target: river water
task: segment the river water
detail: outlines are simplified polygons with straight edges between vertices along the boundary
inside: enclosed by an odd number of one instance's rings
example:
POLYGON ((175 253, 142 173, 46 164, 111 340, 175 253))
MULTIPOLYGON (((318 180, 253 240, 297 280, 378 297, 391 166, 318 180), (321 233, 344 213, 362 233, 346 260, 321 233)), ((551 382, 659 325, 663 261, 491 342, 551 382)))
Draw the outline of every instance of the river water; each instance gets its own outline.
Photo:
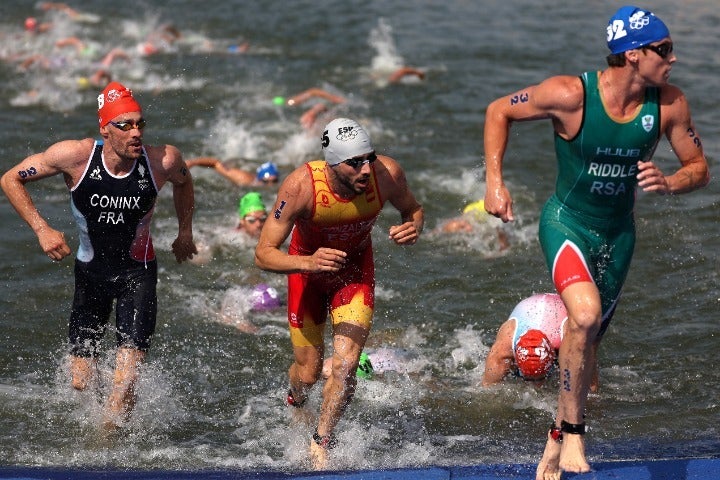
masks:
MULTIPOLYGON (((95 89, 77 88, 94 58, 116 46, 130 52, 130 59, 112 64, 113 75, 135 91, 148 121, 144 142, 175 144, 187 158, 211 154, 248 169, 272 159, 284 173, 319 155, 317 138, 302 131, 299 108, 277 107, 271 99, 320 86, 350 99, 337 113, 357 119, 369 129, 377 150, 398 159, 426 212, 427 232, 416 246, 402 249, 386 241, 386 230, 398 217, 389 205, 374 231, 377 271, 377 308, 368 350, 390 348, 404 355, 402 369, 360 382, 357 395, 338 428, 340 443, 331 466, 350 469, 538 461, 556 403, 557 389, 551 384, 539 389, 513 381, 497 389, 479 387, 485 358, 498 326, 522 297, 552 289, 536 238, 538 213, 554 186, 555 163, 549 122, 515 126, 504 171, 516 204, 516 223, 506 226, 511 248, 499 252, 492 224, 479 225, 473 234, 440 235, 435 229, 483 194, 482 128, 485 106, 494 98, 556 74, 575 74, 604 67, 606 21, 621 3, 518 0, 417 2, 263 1, 83 2, 85 16, 72 21, 59 12, 40 12, 32 2, 5 0, 0 8, 3 64, 0 68, 0 166, 2 170, 59 140, 97 135, 95 89), (139 58, 135 48, 150 30, 169 21, 181 31, 181 40, 155 55, 139 58), (405 62, 425 70, 426 80, 384 86, 382 70, 405 62), (45 36, 29 39, 20 27, 30 14, 54 24, 45 36), (37 63, 24 72, 9 56, 42 52, 50 59, 46 70, 37 63), (52 46, 54 40, 74 35, 86 41, 85 57, 52 46), (234 44, 250 42, 246 53, 233 53, 234 44)), ((261 280, 277 288, 284 298, 284 277, 259 271, 252 262, 253 244, 232 233, 238 196, 246 192, 207 170, 194 171, 197 207, 195 237, 209 248, 206 263, 177 265, 168 249, 176 231, 170 187, 161 192, 153 230, 160 263, 158 328, 138 389, 138 406, 120 442, 98 440, 99 398, 71 391, 67 383, 65 341, 72 290, 72 260, 51 264, 3 196, 0 200, 1 243, 0 356, 0 465, 145 469, 305 470, 310 426, 294 423, 283 403, 291 354, 283 311, 248 313, 248 289, 261 280), (223 311, 238 321, 250 321, 260 328, 254 336, 220 320, 223 311)), ((716 182, 703 190, 677 198, 637 193, 638 243, 621 304, 599 352, 601 392, 590 397, 587 410, 589 460, 720 455, 718 278, 717 273, 720 236, 716 182)), ((720 55, 716 38, 720 13, 715 0, 657 1, 651 7, 671 29, 677 57, 671 80, 685 91, 714 174, 720 135, 720 55)), ((30 191, 44 215, 78 247, 67 192, 60 177, 33 184, 30 191)), ((655 159, 668 173, 678 165, 668 143, 662 142, 655 159)), ((112 356, 101 359, 103 375, 111 373, 112 356)), ((319 387, 309 399, 312 409, 319 406, 319 387)), ((273 203, 274 191, 265 190, 265 203, 273 203)))

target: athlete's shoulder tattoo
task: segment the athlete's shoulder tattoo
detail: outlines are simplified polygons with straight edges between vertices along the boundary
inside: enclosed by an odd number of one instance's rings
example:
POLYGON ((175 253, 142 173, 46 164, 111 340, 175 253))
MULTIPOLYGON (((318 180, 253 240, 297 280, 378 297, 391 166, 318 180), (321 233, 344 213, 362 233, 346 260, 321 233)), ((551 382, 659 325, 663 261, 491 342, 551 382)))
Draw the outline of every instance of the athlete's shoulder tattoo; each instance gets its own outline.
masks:
POLYGON ((283 199, 280 203, 279 207, 275 210, 274 214, 274 218, 276 219, 280 219, 282 211, 284 208, 286 204, 286 201, 284 200, 283 199))
POLYGON ((29 177, 31 177, 37 174, 37 169, 33 166, 31 166, 27 169, 18 171, 18 174, 21 179, 25 179, 29 177))
POLYGON ((526 90, 525 92, 521 92, 517 94, 510 97, 510 103, 511 105, 515 105, 520 103, 524 103, 528 102, 529 98, 529 94, 526 90))
POLYGON ((699 136, 692 127, 691 127, 687 129, 688 136, 692 139, 694 143, 698 148, 702 148, 702 144, 699 136))

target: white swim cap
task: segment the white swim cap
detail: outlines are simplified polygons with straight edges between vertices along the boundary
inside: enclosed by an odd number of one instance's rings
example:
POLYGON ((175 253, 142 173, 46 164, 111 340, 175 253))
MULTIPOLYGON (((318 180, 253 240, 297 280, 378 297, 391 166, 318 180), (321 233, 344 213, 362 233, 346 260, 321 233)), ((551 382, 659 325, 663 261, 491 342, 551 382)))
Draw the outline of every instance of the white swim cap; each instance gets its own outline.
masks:
POLYGON ((365 130, 356 121, 345 118, 338 118, 328 123, 322 136, 322 145, 326 162, 330 165, 336 165, 350 158, 361 156, 374 151, 369 137, 365 130))

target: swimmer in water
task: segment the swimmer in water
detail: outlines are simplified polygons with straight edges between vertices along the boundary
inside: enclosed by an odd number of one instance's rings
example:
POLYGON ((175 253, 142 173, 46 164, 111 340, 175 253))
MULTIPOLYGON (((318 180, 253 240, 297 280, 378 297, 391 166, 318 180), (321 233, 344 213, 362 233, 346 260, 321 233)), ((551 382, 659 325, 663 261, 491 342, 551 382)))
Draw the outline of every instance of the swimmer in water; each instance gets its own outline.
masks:
POLYGON ((249 192, 241 197, 238 208, 239 221, 236 230, 241 231, 253 238, 259 238, 262 229, 268 217, 268 214, 264 202, 260 193, 256 192, 249 192))
MULTIPOLYGON (((495 221, 500 222, 487 214, 484 208, 484 200, 478 200, 467 205, 463 210, 462 216, 453 218, 446 221, 441 224, 438 230, 443 233, 473 233, 480 224, 495 221)), ((498 250, 503 251, 509 248, 510 244, 508 236, 502 224, 496 226, 498 250)))
POLYGON ((272 162, 266 162, 259 166, 254 173, 243 169, 226 166, 220 159, 213 157, 198 157, 187 160, 188 167, 192 168, 197 166, 211 168, 237 186, 256 186, 273 185, 278 183, 280 177, 278 167, 272 162))
MULTIPOLYGON (((511 375, 536 383, 542 383, 550 375, 557 360, 558 352, 563 336, 567 312, 560 296, 556 294, 544 293, 530 296, 517 304, 506 321, 500 326, 495 340, 486 359, 482 385, 486 387, 498 384, 511 375)), ((597 391, 598 381, 598 372, 596 357, 591 391, 597 391)), ((593 346, 596 352, 599 341, 593 346)))

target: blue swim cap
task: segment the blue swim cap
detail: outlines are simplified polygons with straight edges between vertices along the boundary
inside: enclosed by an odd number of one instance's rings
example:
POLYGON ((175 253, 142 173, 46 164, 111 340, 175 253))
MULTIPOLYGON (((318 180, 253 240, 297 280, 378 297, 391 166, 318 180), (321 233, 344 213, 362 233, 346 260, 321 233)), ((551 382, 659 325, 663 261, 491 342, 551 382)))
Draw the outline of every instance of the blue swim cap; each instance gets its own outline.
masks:
POLYGON ((618 10, 610 20, 607 27, 607 44, 613 54, 619 54, 632 49, 636 49, 670 36, 667 26, 650 11, 633 6, 624 6, 618 10))
POLYGON ((257 168, 257 175, 256 177, 258 181, 267 181, 269 178, 274 177, 279 178, 279 172, 275 164, 271 162, 266 162, 257 168))

